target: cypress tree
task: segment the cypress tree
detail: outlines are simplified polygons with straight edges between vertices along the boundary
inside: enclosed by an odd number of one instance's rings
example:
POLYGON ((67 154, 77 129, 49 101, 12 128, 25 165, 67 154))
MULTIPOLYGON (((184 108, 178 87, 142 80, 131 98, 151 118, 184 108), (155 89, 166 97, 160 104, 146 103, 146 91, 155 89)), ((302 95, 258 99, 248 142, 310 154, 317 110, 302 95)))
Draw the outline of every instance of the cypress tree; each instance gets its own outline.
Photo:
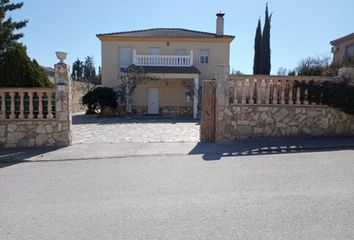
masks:
POLYGON ((270 30, 271 26, 270 26, 272 14, 269 17, 268 10, 268 2, 266 5, 265 17, 265 21, 263 30, 262 41, 262 45, 261 64, 261 74, 269 75, 271 70, 271 58, 270 39, 270 30))
POLYGON ((259 18, 258 23, 256 30, 254 48, 254 61, 253 70, 253 74, 260 74, 261 72, 261 63, 262 45, 262 37, 261 22, 259 18))

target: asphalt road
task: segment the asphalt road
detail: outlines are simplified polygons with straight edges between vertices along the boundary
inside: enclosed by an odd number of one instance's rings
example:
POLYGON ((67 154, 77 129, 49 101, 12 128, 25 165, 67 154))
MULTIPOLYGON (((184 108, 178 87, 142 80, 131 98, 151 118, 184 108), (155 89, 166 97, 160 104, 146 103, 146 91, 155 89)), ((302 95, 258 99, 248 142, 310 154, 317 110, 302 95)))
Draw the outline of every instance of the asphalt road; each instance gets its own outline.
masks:
POLYGON ((137 157, 132 158, 36 162, 0 165, 0 239, 34 239, 38 240, 75 239, 217 239, 319 239, 323 240, 344 239, 354 239, 354 150, 341 151, 226 157, 213 161, 204 161, 200 155, 182 156, 137 157))

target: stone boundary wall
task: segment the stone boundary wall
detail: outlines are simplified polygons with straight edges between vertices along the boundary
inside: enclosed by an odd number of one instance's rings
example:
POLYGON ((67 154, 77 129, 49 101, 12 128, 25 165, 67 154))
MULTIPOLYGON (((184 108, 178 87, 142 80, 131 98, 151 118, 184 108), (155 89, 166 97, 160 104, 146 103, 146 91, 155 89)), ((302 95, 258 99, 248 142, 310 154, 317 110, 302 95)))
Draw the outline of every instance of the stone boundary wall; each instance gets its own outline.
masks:
POLYGON ((68 146, 67 133, 69 126, 69 122, 64 123, 54 120, 22 120, 20 121, 9 121, 6 125, 6 123, 2 121, 0 127, 0 148, 21 147, 27 147, 50 146, 68 146))
MULTIPOLYGON (((160 114, 164 116, 193 116, 193 106, 160 106, 160 114)), ((139 115, 146 115, 147 113, 147 106, 137 105, 133 105, 132 108, 134 114, 139 115)))
POLYGON ((232 104, 224 108, 222 113, 219 112, 219 117, 217 121, 223 124, 223 130, 216 133, 216 140, 221 141, 248 138, 271 137, 296 136, 315 136, 338 135, 354 135, 354 116, 346 114, 341 111, 325 106, 295 106, 253 105, 232 104))
MULTIPOLYGON (((64 63, 62 58, 59 63, 55 65, 55 118, 49 118, 40 117, 34 118, 27 118, 21 117, 15 118, 14 115, 10 118, 0 119, 0 148, 21 147, 57 146, 60 147, 70 145, 72 141, 71 132, 71 123, 72 123, 70 106, 71 94, 70 95, 71 87, 69 71, 69 66, 64 63)), ((11 103, 13 113, 15 104, 11 103)), ((39 101, 39 108, 42 108, 41 101, 39 101)), ((23 112, 23 103, 20 108, 23 112)), ((9 95, 13 96, 13 92, 9 95)), ((11 101, 15 101, 13 97, 11 101)))
MULTIPOLYGON (((246 85, 238 89, 241 91, 232 91, 231 85, 231 81, 237 81, 257 78, 264 79, 257 76, 239 76, 236 78, 229 75, 229 67, 226 65, 218 65, 216 69, 216 95, 215 118, 215 141, 226 141, 241 138, 273 137, 294 136, 314 136, 337 135, 354 135, 354 116, 324 105, 316 105, 308 101, 306 91, 304 100, 298 102, 299 98, 299 94, 295 95, 288 95, 284 94, 285 90, 284 83, 277 79, 273 88, 278 89, 270 96, 274 99, 269 102, 269 94, 266 93, 264 86, 255 84, 252 89, 256 89, 258 94, 253 95, 253 90, 249 91, 246 85), (237 97, 241 95, 241 102, 237 97), (256 96, 256 100, 253 102, 254 96, 256 96), (244 93, 249 93, 245 97, 244 93), (229 100, 234 98, 234 102, 229 100)), ((311 80, 306 78, 304 81, 311 80)), ((267 82, 262 80, 262 83, 267 82)))
POLYGON ((85 107, 82 103, 82 97, 90 90, 94 89, 95 87, 95 85, 86 83, 87 82, 79 81, 71 81, 71 112, 74 113, 81 112, 85 112, 86 110, 86 105, 85 107))

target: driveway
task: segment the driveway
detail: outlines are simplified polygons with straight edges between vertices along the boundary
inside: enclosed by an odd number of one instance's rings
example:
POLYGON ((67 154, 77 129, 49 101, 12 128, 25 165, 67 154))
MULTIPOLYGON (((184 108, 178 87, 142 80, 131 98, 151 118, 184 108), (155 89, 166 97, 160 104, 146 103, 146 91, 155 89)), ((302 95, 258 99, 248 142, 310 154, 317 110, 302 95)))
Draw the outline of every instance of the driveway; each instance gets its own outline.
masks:
POLYGON ((190 118, 173 118, 151 117, 143 117, 127 119, 128 118, 108 117, 103 118, 93 115, 73 115, 73 144, 88 143, 111 143, 144 142, 195 142, 199 141, 199 126, 198 122, 190 118))

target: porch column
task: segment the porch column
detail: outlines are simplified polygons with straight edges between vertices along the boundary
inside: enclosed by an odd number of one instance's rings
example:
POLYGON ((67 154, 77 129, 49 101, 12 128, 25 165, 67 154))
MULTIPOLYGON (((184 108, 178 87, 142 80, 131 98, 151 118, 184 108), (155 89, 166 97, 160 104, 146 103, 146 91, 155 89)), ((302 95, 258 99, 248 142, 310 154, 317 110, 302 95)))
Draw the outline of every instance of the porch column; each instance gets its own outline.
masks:
POLYGON ((199 76, 195 78, 194 79, 194 92, 193 97, 194 95, 193 108, 193 118, 196 119, 198 118, 198 108, 199 92, 199 76))

